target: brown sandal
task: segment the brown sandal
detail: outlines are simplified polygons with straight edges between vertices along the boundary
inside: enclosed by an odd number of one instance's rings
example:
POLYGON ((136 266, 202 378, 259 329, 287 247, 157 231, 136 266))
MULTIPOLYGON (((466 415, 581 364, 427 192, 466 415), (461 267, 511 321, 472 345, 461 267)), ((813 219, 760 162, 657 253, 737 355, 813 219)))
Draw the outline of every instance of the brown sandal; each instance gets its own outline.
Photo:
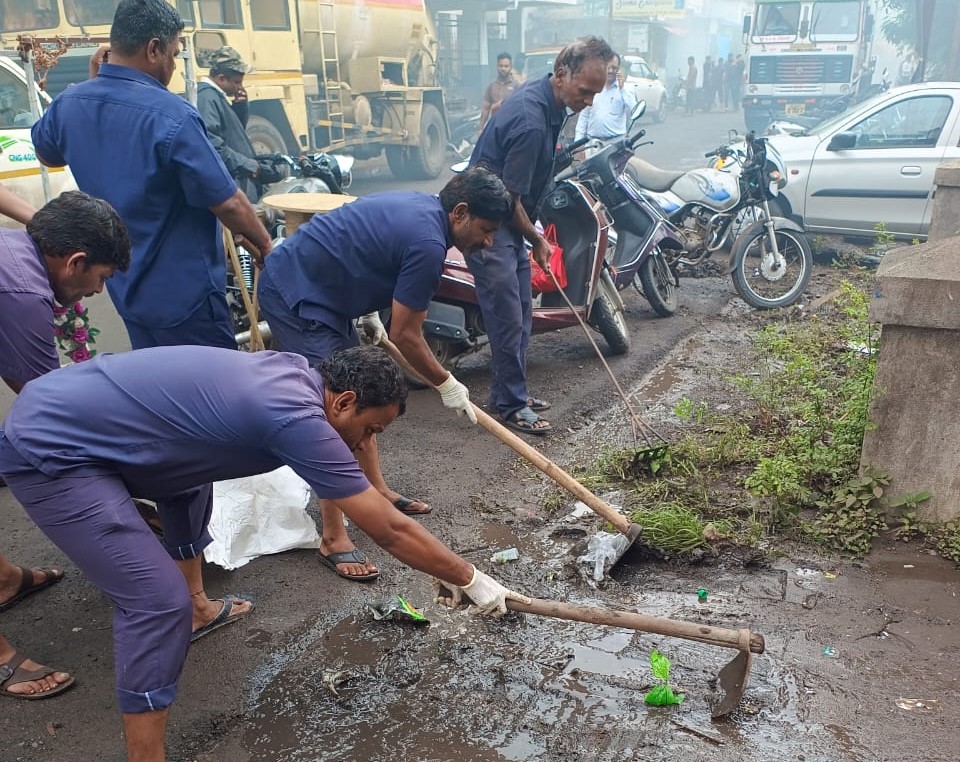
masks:
POLYGON ((15 652, 12 658, 5 663, 0 665, 0 694, 16 699, 37 700, 51 697, 61 693, 74 685, 75 680, 72 676, 66 681, 48 690, 30 694, 26 693, 17 693, 9 691, 8 686, 42 679, 61 671, 40 665, 39 669, 31 670, 19 666, 28 658, 15 652))

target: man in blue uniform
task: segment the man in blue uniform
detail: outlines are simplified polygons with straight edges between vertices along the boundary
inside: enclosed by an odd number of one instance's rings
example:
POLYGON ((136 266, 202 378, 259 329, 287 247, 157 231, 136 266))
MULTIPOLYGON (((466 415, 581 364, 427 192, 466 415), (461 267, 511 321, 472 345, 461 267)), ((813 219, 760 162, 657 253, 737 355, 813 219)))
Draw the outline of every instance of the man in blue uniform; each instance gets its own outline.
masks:
MULTIPOLYGON (((454 244, 469 258, 483 246, 489 245, 496 230, 513 215, 513 200, 501 181, 488 170, 476 168, 454 176, 437 196, 411 192, 390 192, 366 196, 325 215, 316 215, 267 258, 258 289, 260 308, 280 349, 299 353, 315 364, 336 351, 359 343, 353 321, 361 316, 361 324, 375 344, 385 332, 376 311, 391 308, 390 338, 422 376, 437 387, 445 405, 475 420, 467 389, 438 363, 423 337, 422 328, 430 302, 438 287, 447 250, 454 244)), ((376 567, 350 540, 335 502, 321 502, 323 537, 319 558, 343 577, 356 580, 373 580, 379 575, 376 567)), ((357 455, 364 472, 376 489, 400 510, 410 514, 428 513, 429 506, 388 489, 381 473, 376 438, 357 455)))
MULTIPOLYGON (((238 188, 208 138, 199 113, 183 99, 168 91, 184 23, 172 6, 162 0, 120 0, 112 23, 108 60, 100 53, 99 75, 62 92, 31 131, 38 159, 51 167, 69 164, 80 189, 110 202, 129 229, 133 252, 131 268, 108 283, 109 293, 125 325, 133 348, 185 344, 236 348, 233 327, 226 299, 226 266, 218 220, 230 230, 245 237, 253 254, 259 258, 271 251, 271 240, 245 195, 238 188)), ((251 604, 238 598, 210 601, 203 591, 201 561, 185 543, 191 528, 176 525, 176 514, 161 518, 165 536, 195 591, 195 628, 201 634, 225 618, 235 618, 251 610, 251 604)))
MULTIPOLYGON (((127 231, 114 210, 106 203, 78 191, 64 193, 36 212, 7 191, 0 198, 0 212, 12 213, 27 226, 25 231, 0 229, 0 378, 17 394, 28 382, 60 367, 54 328, 54 304, 72 305, 82 298, 102 291, 105 280, 129 265, 130 245, 127 231)), ((0 634, 0 690, 7 696, 31 699, 51 697, 70 687, 74 681, 69 674, 39 665, 21 654, 0 634)), ((64 573, 57 569, 20 567, 0 555, 0 611, 6 611, 24 598, 60 580, 64 573)))
POLYGON ((114 647, 118 702, 123 716, 129 759, 138 762, 162 760, 166 722, 190 642, 192 611, 189 589, 174 563, 141 519, 129 496, 134 494, 166 501, 195 526, 194 546, 202 549, 210 540, 205 523, 209 509, 203 495, 209 482, 262 473, 287 464, 324 499, 333 499, 362 531, 400 560, 443 581, 453 594, 439 601, 456 606, 465 595, 483 614, 504 614, 507 600, 530 600, 507 589, 451 551, 413 520, 399 512, 367 481, 354 456, 405 409, 406 385, 399 367, 379 348, 357 347, 332 355, 316 370, 298 355, 272 352, 246 353, 206 347, 156 347, 118 355, 107 355, 45 375, 29 384, 13 405, 0 436, 0 473, 32 519, 114 603, 114 647), (96 400, 101 414, 92 418, 82 406, 61 404, 67 399, 96 400))
POLYGON ((507 426, 527 434, 545 435, 551 425, 537 414, 550 405, 529 395, 526 380, 526 353, 532 326, 532 300, 529 259, 523 244, 524 238, 533 245, 533 258, 546 270, 552 248, 534 226, 537 209, 552 180, 554 155, 566 112, 581 112, 605 86, 607 63, 613 52, 601 37, 586 37, 564 48, 556 57, 553 74, 526 83, 504 102, 485 127, 470 159, 471 166, 486 166, 500 177, 516 201, 512 220, 495 235, 492 245, 467 261, 476 282, 479 301, 493 357, 491 403, 507 426))

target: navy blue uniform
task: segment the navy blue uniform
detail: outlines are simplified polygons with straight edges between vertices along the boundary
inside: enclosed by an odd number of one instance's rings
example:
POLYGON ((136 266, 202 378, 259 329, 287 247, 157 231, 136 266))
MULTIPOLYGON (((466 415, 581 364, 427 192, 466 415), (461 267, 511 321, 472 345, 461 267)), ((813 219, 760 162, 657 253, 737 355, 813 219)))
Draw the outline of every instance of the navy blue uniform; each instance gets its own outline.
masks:
MULTIPOLYGON (((532 297, 530 281, 530 261, 524 247, 522 235, 505 224, 495 235, 491 247, 467 258, 468 265, 475 278, 479 302, 488 336, 493 360, 491 394, 491 403, 504 419, 528 405, 525 362, 532 325, 532 297)), ((565 109, 556 102, 551 83, 551 75, 526 83, 504 102, 485 127, 472 154, 470 166, 484 166, 496 173, 512 193, 518 194, 525 211, 532 221, 536 218, 536 210, 551 181, 555 149, 565 116, 565 109)))
POLYGON ((391 307, 393 299, 416 312, 425 312, 439 285, 446 252, 452 243, 448 217, 437 197, 417 192, 397 191, 370 195, 311 219, 266 258, 258 289, 261 310, 282 350, 300 353, 316 364, 333 352, 359 343, 352 322, 361 315, 391 307))
POLYGON ((232 325, 225 299, 226 277, 225 258, 216 216, 208 210, 232 197, 238 188, 209 140, 198 112, 185 100, 167 90, 157 79, 136 69, 105 63, 96 78, 69 87, 53 103, 31 130, 36 153, 48 164, 70 167, 80 190, 110 202, 128 228, 132 246, 131 265, 108 281, 107 288, 135 348, 165 344, 205 344, 235 348, 232 325))

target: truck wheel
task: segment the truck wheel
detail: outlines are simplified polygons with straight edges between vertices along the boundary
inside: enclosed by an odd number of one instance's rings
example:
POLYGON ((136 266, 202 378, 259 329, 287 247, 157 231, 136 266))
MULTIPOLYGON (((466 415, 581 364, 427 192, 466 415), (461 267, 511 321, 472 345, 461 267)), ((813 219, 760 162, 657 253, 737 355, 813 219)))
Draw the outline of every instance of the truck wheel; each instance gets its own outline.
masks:
POLYGON ((409 148, 407 169, 407 176, 401 179, 426 180, 438 177, 446 166, 446 152, 449 139, 447 128, 441 113, 433 104, 425 103, 422 107, 418 147, 409 148))
POLYGON ((409 179, 409 160, 408 155, 409 149, 404 146, 395 146, 389 145, 385 147, 385 152, 388 165, 393 175, 398 179, 409 179))
POLYGON ((279 130, 265 118, 257 115, 251 115, 248 120, 246 132, 257 155, 270 154, 287 154, 287 148, 284 140, 279 130))

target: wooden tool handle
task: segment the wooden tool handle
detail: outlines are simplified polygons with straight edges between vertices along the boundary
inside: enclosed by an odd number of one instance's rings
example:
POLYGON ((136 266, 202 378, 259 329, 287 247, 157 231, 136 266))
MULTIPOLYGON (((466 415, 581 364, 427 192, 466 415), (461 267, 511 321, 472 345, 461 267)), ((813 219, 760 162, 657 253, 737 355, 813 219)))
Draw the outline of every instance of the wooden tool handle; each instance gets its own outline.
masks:
POLYGON ((620 532, 626 535, 631 535, 632 524, 627 518, 597 496, 535 448, 516 435, 476 405, 471 403, 480 426, 504 443, 596 513, 609 522, 620 532))
MULTIPOLYGON (((609 522, 632 542, 636 539, 640 532, 640 528, 598 497, 536 449, 517 436, 475 404, 471 403, 474 412, 480 425, 549 477, 596 513, 609 522)), ((380 344, 403 369, 406 373, 428 385, 433 386, 420 375, 403 355, 397 346, 385 337, 380 344)))
POLYGON ((763 636, 745 629, 733 630, 684 621, 611 609, 532 598, 530 605, 507 599, 507 609, 514 611, 588 623, 619 627, 695 641, 707 644, 760 654, 766 649, 763 636))

